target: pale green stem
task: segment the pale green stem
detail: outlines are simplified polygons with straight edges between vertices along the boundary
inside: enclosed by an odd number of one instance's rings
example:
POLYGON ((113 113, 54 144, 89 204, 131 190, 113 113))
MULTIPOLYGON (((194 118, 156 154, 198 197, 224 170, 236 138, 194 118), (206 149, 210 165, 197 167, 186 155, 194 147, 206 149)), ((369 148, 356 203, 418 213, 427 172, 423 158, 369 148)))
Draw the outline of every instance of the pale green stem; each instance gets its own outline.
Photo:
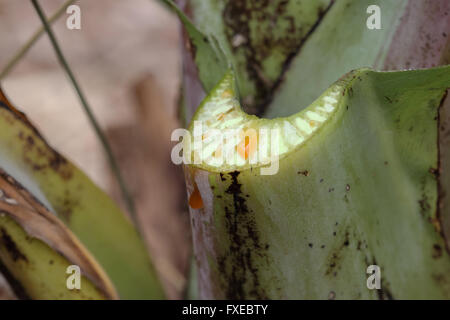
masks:
POLYGON ((139 224, 138 224, 133 200, 129 193, 113 154, 110 146, 97 121, 83 93, 60 48, 53 32, 37 0, 31 0, 36 10, 49 37, 58 59, 60 63, 65 70, 72 83, 72 84, 89 119, 103 147, 112 170, 117 180, 119 185, 128 210, 138 230, 139 230, 139 224))

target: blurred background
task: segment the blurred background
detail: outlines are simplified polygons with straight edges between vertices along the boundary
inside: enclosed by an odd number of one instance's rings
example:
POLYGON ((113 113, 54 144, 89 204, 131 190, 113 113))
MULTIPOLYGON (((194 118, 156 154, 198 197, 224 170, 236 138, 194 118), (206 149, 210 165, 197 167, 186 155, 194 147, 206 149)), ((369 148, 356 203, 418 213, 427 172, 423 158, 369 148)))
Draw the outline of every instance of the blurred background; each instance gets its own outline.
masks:
MULTIPOLYGON (((170 298, 181 298, 190 262, 190 235, 188 211, 185 205, 185 193, 181 167, 173 166, 170 160, 170 134, 173 129, 181 126, 177 119, 177 104, 181 70, 180 54, 179 25, 177 19, 156 0, 99 0, 93 1, 81 0, 74 3, 81 7, 81 30, 69 30, 66 26, 67 13, 63 13, 52 26, 63 52, 112 146, 123 174, 135 200, 139 217, 139 222, 150 252, 170 298)), ((1 87, 14 105, 25 113, 53 147, 76 164, 98 185, 110 195, 124 208, 117 185, 104 156, 102 148, 63 69, 59 65, 48 37, 45 33, 1 82, 1 87)), ((0 71, 4 68, 16 53, 42 24, 29 0, 0 0, 0 71)), ((49 18, 66 0, 39 0, 49 18)))

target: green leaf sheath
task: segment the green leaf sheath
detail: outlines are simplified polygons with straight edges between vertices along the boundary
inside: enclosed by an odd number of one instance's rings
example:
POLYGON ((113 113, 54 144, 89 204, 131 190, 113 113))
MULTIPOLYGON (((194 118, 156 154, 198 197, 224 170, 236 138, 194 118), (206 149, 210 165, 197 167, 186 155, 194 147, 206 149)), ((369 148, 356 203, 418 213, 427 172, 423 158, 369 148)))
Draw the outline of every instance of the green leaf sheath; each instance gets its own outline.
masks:
MULTIPOLYGON (((193 18, 188 30, 195 26, 199 32, 212 36, 216 39, 236 73, 236 79, 244 109, 249 112, 271 118, 289 115, 309 105, 338 78, 353 69, 369 67, 381 70, 397 70, 430 67, 449 64, 450 48, 448 43, 450 6, 447 0, 424 1, 404 0, 387 0, 291 1, 277 0, 272 1, 190 0, 183 9, 193 18), (366 9, 373 4, 379 6, 381 11, 381 30, 371 30, 366 27, 366 21, 370 15, 366 9)), ((189 70, 185 70, 186 80, 191 85, 196 76, 204 83, 208 80, 201 71, 196 75, 189 70)), ((209 59, 197 59, 195 51, 190 50, 199 71, 210 66, 209 59)), ((192 114, 198 104, 188 105, 188 114, 192 114)), ((212 68, 208 77, 218 73, 212 68)), ((197 100, 191 97, 188 101, 197 100)))
POLYGON ((177 6, 170 0, 162 0, 162 2, 169 6, 178 16, 180 20, 183 24, 188 34, 190 41, 190 48, 194 55, 194 59, 198 67, 199 76, 202 80, 203 87, 206 92, 210 91, 214 86, 222 77, 228 66, 226 58, 215 37, 201 32, 177 6))
POLYGON ((280 159, 278 173, 274 175, 261 175, 258 168, 237 167, 234 171, 220 172, 220 168, 212 172, 193 165, 185 166, 188 193, 197 185, 205 207, 191 212, 201 298, 257 298, 322 299, 330 298, 345 299, 361 298, 406 299, 450 298, 450 257, 447 251, 440 216, 448 216, 448 209, 439 205, 439 174, 441 167, 438 144, 439 109, 450 85, 450 66, 425 70, 396 72, 379 72, 363 69, 350 73, 340 81, 346 82, 336 110, 311 137, 280 159), (382 290, 368 290, 366 268, 373 263, 381 267, 382 290))
MULTIPOLYGON (((293 1, 221 1, 215 0, 209 1, 193 0, 189 3, 195 25, 203 32, 214 35, 217 39, 236 71, 237 82, 246 108, 253 113, 258 113, 267 102, 289 62, 300 49, 321 22, 333 4, 333 1, 325 0, 311 1, 307 0, 293 1)), ((201 66, 202 61, 196 65, 201 66)))

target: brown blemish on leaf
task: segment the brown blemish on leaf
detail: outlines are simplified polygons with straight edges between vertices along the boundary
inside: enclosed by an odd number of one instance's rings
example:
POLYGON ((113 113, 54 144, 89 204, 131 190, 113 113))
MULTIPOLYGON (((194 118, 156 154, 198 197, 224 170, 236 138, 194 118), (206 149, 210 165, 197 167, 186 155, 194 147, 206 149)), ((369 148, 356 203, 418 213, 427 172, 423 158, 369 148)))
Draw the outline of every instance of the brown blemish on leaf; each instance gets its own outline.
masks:
MULTIPOLYGON (((384 288, 382 283, 381 289, 374 290, 377 292, 378 298, 380 300, 394 300, 393 296, 389 288, 384 288)), ((382 281, 383 283, 383 280, 382 281)))
POLYGON ((337 253, 333 253, 331 256, 331 257, 330 261, 328 265, 328 269, 326 271, 325 275, 329 275, 329 274, 333 273, 334 269, 336 268, 339 257, 337 253))
POLYGON ((4 277, 7 280, 8 284, 14 293, 17 298, 21 300, 31 300, 31 299, 22 285, 10 272, 2 262, 0 259, 0 272, 4 277))
MULTIPOLYGON (((444 184, 441 178, 442 160, 443 154, 440 147, 445 147, 444 140, 445 137, 441 136, 448 129, 440 129, 444 124, 441 118, 441 112, 445 112, 443 106, 448 94, 448 90, 446 90, 443 95, 440 101, 437 114, 437 138, 438 160, 437 167, 434 171, 436 172, 435 176, 437 180, 437 189, 436 212, 435 216, 432 220, 433 225, 434 225, 437 232, 441 235, 444 240, 446 250, 450 255, 450 241, 446 238, 448 235, 446 230, 442 227, 447 225, 443 222, 444 216, 441 211, 444 205, 444 201, 443 200, 445 193, 443 186, 444 184), (442 140, 442 146, 441 143, 441 138, 442 140)), ((447 219, 450 218, 447 214, 447 219)), ((446 161, 450 161, 447 158, 446 161)), ((448 167, 448 164, 445 165, 448 167)))
MULTIPOLYGON (((389 283, 384 280, 383 275, 383 267, 378 264, 375 258, 376 257, 372 257, 372 262, 370 262, 370 260, 366 255, 365 260, 366 267, 367 266, 372 265, 376 265, 380 267, 381 271, 381 289, 377 289, 375 290, 379 300, 394 300, 394 298, 391 292, 389 283)), ((367 244, 366 247, 367 249, 367 244)))
POLYGON ((65 189, 63 197, 54 198, 52 205, 54 209, 58 214, 58 216, 63 218, 64 221, 70 221, 70 216, 71 218, 72 213, 77 206, 80 206, 80 202, 75 198, 71 196, 69 191, 65 189))
POLYGON ((54 171, 60 175, 62 179, 67 180, 71 178, 73 174, 73 170, 71 166, 68 166, 68 161, 48 145, 48 144, 36 128, 35 128, 24 114, 16 109, 9 101, 0 88, 0 108, 1 108, 9 112, 12 117, 5 117, 12 125, 15 121, 19 121, 29 129, 32 133, 25 133, 21 131, 18 134, 18 138, 21 142, 22 150, 22 155, 24 162, 28 164, 32 170, 39 171, 50 169, 54 171))
POLYGON ((442 255, 442 249, 440 245, 436 244, 433 245, 432 255, 433 259, 437 259, 441 257, 442 255))
POLYGON ((25 255, 21 252, 14 241, 4 228, 0 228, 0 245, 5 248, 11 257, 13 261, 24 260, 22 261, 28 262, 28 260, 25 255))
POLYGON ((35 141, 35 137, 29 136, 24 137, 24 133, 20 132, 18 137, 23 143, 23 156, 24 162, 28 164, 33 170, 37 171, 41 171, 49 169, 59 174, 63 180, 70 180, 73 174, 73 169, 68 165, 68 161, 58 153, 50 147, 46 143, 42 138, 36 137, 45 143, 44 149, 38 146, 35 141))
POLYGON ((431 208, 429 203, 428 200, 427 196, 424 194, 420 200, 418 201, 420 208, 420 212, 423 217, 428 217, 428 213, 430 209, 431 208))
MULTIPOLYGON (((381 278, 381 289, 377 289, 375 290, 377 293, 379 301, 380 300, 395 300, 391 291, 389 283, 388 284, 382 276, 381 278)), ((375 259, 373 263, 375 265, 377 265, 375 259)))
MULTIPOLYGON (((343 253, 345 248, 349 247, 350 243, 350 234, 348 230, 347 230, 344 235, 344 239, 343 243, 339 246, 333 249, 328 259, 328 267, 324 275, 328 275, 333 274, 333 276, 336 276, 339 268, 339 264, 342 258, 343 253)), ((336 232, 333 232, 333 236, 336 236, 336 232)))
POLYGON ((246 298, 267 299, 267 295, 264 288, 260 285, 260 279, 259 268, 256 263, 256 258, 267 257, 268 244, 262 243, 253 212, 249 211, 238 178, 240 172, 236 171, 228 174, 229 179, 225 179, 225 174, 221 174, 221 180, 230 180, 226 182, 228 186, 225 192, 231 196, 232 202, 232 207, 225 206, 225 220, 226 234, 229 239, 229 249, 218 258, 218 264, 219 270, 223 278, 222 285, 224 289, 226 299, 242 299, 246 298))
POLYGON ((442 288, 443 288, 447 294, 446 296, 448 296, 450 293, 450 278, 448 273, 436 273, 432 274, 432 276, 433 280, 442 288))

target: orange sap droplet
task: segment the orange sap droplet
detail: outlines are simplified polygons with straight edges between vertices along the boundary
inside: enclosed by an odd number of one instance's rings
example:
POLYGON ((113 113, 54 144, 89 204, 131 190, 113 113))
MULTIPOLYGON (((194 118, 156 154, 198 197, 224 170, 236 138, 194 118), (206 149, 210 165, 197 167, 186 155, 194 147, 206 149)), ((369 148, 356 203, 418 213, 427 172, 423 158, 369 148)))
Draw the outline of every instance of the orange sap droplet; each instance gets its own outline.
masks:
POLYGON ((189 199, 189 206, 193 209, 199 209, 203 208, 203 202, 200 193, 196 184, 194 184, 194 190, 190 196, 189 199))
POLYGON ((242 134, 244 135, 244 136, 242 141, 238 144, 237 149, 238 152, 241 156, 243 158, 246 160, 251 156, 256 149, 257 145, 257 137, 255 133, 249 130, 242 134))

